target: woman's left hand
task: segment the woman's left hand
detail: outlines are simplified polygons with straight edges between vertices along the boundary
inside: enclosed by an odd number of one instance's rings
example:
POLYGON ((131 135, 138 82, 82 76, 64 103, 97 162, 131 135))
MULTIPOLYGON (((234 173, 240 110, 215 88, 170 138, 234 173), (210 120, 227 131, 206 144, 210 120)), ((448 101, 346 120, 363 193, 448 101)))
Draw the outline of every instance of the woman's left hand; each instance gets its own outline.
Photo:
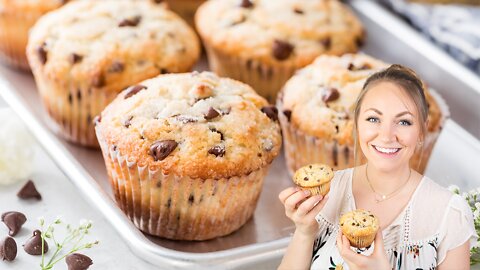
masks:
POLYGON ((384 246, 382 233, 378 229, 374 242, 374 249, 373 253, 369 256, 358 254, 351 249, 349 240, 339 231, 337 238, 337 247, 340 254, 347 264, 350 270, 390 270, 391 268, 384 246))

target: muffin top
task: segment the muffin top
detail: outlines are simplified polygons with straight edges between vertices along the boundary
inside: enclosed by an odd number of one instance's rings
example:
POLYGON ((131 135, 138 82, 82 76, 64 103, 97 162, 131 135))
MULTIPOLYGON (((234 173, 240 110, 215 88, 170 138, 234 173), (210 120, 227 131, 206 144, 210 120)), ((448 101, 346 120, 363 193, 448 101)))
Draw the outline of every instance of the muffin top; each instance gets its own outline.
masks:
POLYGON ((379 228, 379 222, 378 218, 374 216, 371 212, 362 209, 358 209, 347 213, 341 216, 340 221, 339 220, 342 233, 347 234, 350 236, 357 237, 365 236, 375 234, 379 228))
POLYGON ((126 89, 104 110, 96 124, 97 135, 108 145, 113 146, 114 150, 139 166, 149 166, 152 170, 161 169, 163 173, 205 179, 209 178, 220 179, 246 175, 271 163, 280 151, 281 137, 276 108, 269 105, 265 99, 256 94, 252 88, 235 80, 220 78, 212 73, 207 72, 199 73, 191 73, 162 75, 126 89))
POLYGON ((311 164, 302 167, 296 171, 294 175, 293 180, 295 184, 301 187, 315 187, 326 183, 332 180, 334 174, 332 169, 328 166, 324 164, 311 164))
POLYGON ((44 13, 59 7, 64 4, 70 0, 0 0, 0 13, 4 11, 7 12, 24 12, 29 14, 34 13, 44 13))
POLYGON ((70 2, 65 6, 42 17, 31 31, 27 52, 29 61, 35 74, 40 72, 52 81, 73 83, 89 88, 102 88, 106 90, 117 91, 130 85, 133 81, 137 82, 157 75, 161 73, 189 71, 199 57, 199 44, 198 39, 192 29, 174 13, 165 8, 164 4, 156 4, 152 1, 146 0, 131 1, 123 0, 83 0, 70 2))
MULTIPOLYGON (((279 103, 282 108, 282 117, 286 117, 287 121, 306 134, 312 136, 320 137, 331 141, 335 140, 340 144, 348 144, 353 145, 353 137, 354 109, 356 100, 367 78, 374 73, 388 67, 386 63, 363 54, 348 54, 340 57, 334 56, 320 56, 312 64, 297 72, 285 85, 279 97, 279 103)), ((441 112, 432 96, 427 91, 426 95, 429 106, 429 131, 438 128, 441 116, 441 112)))
POLYGON ((197 11, 195 20, 197 28, 202 38, 208 44, 228 55, 232 55, 246 59, 253 59, 267 64, 304 66, 312 62, 316 56, 324 53, 329 54, 339 55, 349 52, 356 52, 363 40, 364 33, 360 22, 348 8, 338 0, 314 1, 306 0, 211 0, 203 4, 197 11))

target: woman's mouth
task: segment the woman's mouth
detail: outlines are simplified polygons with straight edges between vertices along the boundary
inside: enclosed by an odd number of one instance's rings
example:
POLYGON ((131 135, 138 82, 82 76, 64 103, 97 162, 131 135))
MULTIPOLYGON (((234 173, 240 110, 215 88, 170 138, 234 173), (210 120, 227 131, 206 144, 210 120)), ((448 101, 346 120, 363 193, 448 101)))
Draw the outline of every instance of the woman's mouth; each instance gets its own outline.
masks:
POLYGON ((375 150, 381 154, 386 155, 390 155, 388 156, 394 155, 400 151, 401 149, 402 148, 397 148, 383 147, 372 145, 375 150))

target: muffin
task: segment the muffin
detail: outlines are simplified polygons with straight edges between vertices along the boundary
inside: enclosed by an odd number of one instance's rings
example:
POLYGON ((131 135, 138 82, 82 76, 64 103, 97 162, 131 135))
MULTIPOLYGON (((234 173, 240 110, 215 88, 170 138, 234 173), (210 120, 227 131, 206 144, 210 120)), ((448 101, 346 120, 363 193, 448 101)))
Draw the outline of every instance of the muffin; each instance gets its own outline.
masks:
POLYGON ((29 67, 25 52, 27 44, 29 30, 42 15, 63 5, 67 0, 10 0, 0 0, 0 60, 15 67, 27 70, 30 68, 29 67))
POLYGON ((170 239, 185 240, 204 240, 226 235, 240 228, 253 214, 262 186, 263 180, 273 159, 278 155, 281 145, 280 128, 275 108, 245 84, 207 72, 162 75, 133 86, 121 93, 103 112, 97 121, 96 130, 117 203, 139 229, 150 234, 170 239))
POLYGON ((121 91, 131 85, 162 73, 189 71, 198 59, 200 51, 198 39, 192 29, 182 20, 162 4, 156 4, 151 1, 82 0, 72 2, 42 17, 32 29, 27 49, 27 55, 44 105, 52 121, 51 127, 68 140, 85 146, 98 147, 92 120, 121 91))
POLYGON ((318 56, 322 54, 340 55, 350 52, 356 52, 364 39, 364 32, 360 22, 354 15, 352 11, 339 1, 281 0, 276 1, 266 0, 211 0, 204 3, 198 10, 195 16, 196 27, 203 41, 208 57, 210 69, 222 76, 225 76, 240 80, 250 85, 260 94, 273 103, 277 93, 296 70, 309 64, 318 56))
POLYGON ((194 15, 197 9, 202 3, 206 1, 207 0, 167 0, 168 5, 170 9, 179 15, 193 27, 194 25, 194 15))
POLYGON ((304 190, 308 190, 312 196, 315 195, 320 195, 325 196, 329 192, 330 188, 330 183, 334 175, 333 170, 329 166, 322 164, 311 164, 306 166, 302 167, 295 172, 293 179, 294 183, 299 187, 304 190))
MULTIPOLYGON (((285 85, 277 101, 280 121, 284 137, 285 153, 287 166, 291 175, 300 167, 313 163, 323 163, 337 170, 353 167, 366 161, 361 151, 357 151, 357 159, 355 163, 353 129, 355 103, 365 81, 370 75, 387 67, 385 63, 363 54, 348 54, 340 57, 334 56, 319 56, 314 63, 296 73, 285 85)), ((415 152, 411 160, 411 167, 423 173, 435 143, 448 115, 448 110, 443 100, 434 91, 427 91, 426 96, 429 107, 428 118, 429 116, 428 130, 422 148, 415 152)))
POLYGON ((345 235, 349 241, 351 246, 358 248, 365 248, 370 246, 373 242, 376 234, 379 228, 379 219, 370 212, 366 210, 359 209, 352 211, 345 214, 340 218, 340 227, 343 235, 345 235))

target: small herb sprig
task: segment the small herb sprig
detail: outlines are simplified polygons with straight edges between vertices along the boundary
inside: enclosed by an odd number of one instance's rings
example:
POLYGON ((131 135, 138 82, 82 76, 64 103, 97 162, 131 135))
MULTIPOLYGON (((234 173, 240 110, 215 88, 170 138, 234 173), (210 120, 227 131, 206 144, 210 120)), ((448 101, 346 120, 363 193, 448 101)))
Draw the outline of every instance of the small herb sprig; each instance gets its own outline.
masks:
POLYGON ((39 222, 41 227, 42 249, 41 270, 51 270, 55 264, 62 260, 67 256, 78 251, 91 248, 99 243, 98 241, 83 243, 84 238, 92 227, 92 221, 81 221, 79 227, 73 227, 69 224, 64 224, 59 217, 57 218, 45 228, 45 220, 40 217, 39 222), (53 242, 56 249, 54 253, 46 263, 46 257, 44 253, 44 243, 47 239, 51 239, 53 242), (67 235, 63 240, 57 241, 54 233, 55 227, 61 225, 66 225, 67 235))

